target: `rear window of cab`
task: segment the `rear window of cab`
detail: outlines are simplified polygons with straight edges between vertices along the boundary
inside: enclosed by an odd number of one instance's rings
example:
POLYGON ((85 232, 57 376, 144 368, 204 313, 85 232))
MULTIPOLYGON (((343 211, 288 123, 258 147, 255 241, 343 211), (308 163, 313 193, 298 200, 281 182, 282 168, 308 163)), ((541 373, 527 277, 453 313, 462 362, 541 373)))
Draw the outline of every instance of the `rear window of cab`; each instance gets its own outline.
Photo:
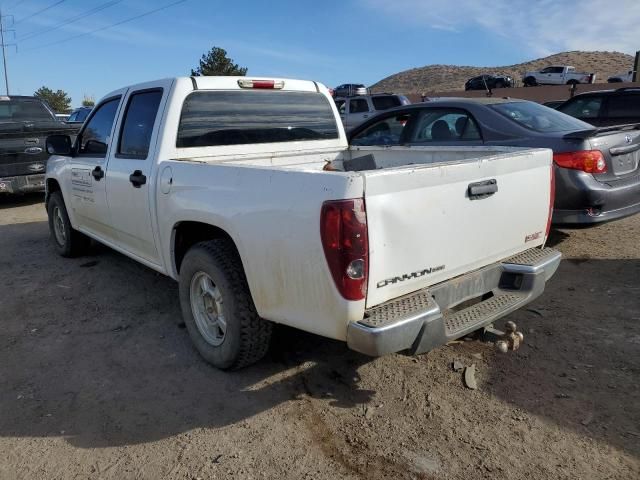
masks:
POLYGON ((192 93, 185 99, 178 128, 177 147, 181 148, 304 141, 336 139, 339 135, 335 117, 330 104, 326 97, 320 93, 264 90, 250 91, 197 91, 192 93))

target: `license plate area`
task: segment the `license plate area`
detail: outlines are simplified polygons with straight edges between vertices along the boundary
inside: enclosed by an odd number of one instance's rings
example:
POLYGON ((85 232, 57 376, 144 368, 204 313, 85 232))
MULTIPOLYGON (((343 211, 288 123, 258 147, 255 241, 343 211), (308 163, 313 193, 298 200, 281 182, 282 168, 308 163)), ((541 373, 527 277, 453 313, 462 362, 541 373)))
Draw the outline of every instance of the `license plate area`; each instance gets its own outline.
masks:
POLYGON ((640 158, 640 150, 624 154, 616 155, 612 156, 613 169, 615 174, 621 175, 633 172, 638 169, 638 165, 640 158))

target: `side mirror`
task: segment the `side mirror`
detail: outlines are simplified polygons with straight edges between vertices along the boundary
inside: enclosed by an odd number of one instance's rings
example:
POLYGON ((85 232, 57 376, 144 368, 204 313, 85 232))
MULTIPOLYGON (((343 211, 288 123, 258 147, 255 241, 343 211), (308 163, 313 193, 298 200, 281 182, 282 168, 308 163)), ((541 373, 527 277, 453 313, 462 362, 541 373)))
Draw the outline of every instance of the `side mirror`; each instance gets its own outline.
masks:
POLYGON ((46 149, 49 154, 52 155, 70 156, 72 153, 72 142, 70 136, 66 135, 49 135, 46 140, 46 149))

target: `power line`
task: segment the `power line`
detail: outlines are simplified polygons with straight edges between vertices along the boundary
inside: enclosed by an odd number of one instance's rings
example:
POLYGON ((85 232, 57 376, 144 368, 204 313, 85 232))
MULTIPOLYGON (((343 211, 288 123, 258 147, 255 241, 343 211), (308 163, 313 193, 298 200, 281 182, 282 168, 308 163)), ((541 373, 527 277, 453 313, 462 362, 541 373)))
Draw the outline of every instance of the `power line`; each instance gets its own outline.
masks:
POLYGON ((67 19, 59 23, 45 29, 28 33, 17 39, 21 41, 29 40, 40 35, 51 32, 60 28, 92 15, 108 8, 122 2, 124 0, 112 0, 83 13, 67 19))
POLYGON ((26 20, 34 17, 46 11, 47 11, 64 2, 66 0, 60 0, 55 3, 49 6, 35 12, 34 13, 22 18, 15 22, 15 24, 20 23, 26 20))
POLYGON ((12 9, 20 5, 26 1, 27 0, 19 0, 19 1, 8 7, 6 8, 11 9, 12 9))
POLYGON ((86 32, 44 45, 23 50, 21 51, 28 51, 37 50, 67 42, 84 36, 93 34, 130 22, 179 4, 184 3, 189 0, 180 0, 146 12, 123 20, 97 29, 86 32))

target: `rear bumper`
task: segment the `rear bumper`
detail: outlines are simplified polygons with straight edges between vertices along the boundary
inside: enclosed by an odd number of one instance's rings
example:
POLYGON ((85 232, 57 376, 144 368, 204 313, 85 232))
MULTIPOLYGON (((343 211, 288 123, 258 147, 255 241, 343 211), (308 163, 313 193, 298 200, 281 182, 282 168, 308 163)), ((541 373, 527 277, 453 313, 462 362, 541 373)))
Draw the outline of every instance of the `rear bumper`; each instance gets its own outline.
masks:
POLYGON ((45 174, 32 174, 34 175, 29 175, 9 177, 0 178, 0 193, 19 194, 33 192, 40 192, 45 190, 45 174))
POLYGON ((412 353, 423 353, 485 326, 530 302, 542 293, 546 282, 555 272, 560 262, 561 254, 551 248, 541 249, 535 248, 478 270, 369 309, 362 321, 349 323, 347 334, 347 343, 350 349, 372 356, 379 356, 394 352, 405 351, 412 353), (463 309, 465 303, 479 297, 483 299, 463 309))
POLYGON ((552 221, 555 226, 568 225, 590 225, 609 221, 625 217, 640 212, 640 175, 608 183, 598 181, 591 174, 563 169, 556 169, 557 174, 556 191, 556 199, 552 221))

